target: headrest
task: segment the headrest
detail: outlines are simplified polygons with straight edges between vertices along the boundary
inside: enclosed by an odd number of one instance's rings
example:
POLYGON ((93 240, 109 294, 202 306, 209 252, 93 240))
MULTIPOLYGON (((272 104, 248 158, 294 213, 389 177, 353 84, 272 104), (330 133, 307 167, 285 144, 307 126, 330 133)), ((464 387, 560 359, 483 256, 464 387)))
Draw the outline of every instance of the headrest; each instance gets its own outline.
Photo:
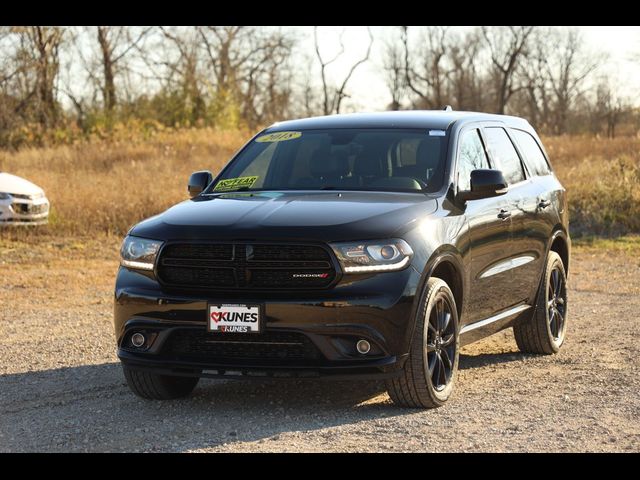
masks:
POLYGON ((346 152, 339 151, 337 152, 331 153, 328 148, 320 148, 312 155, 310 168, 310 172, 313 177, 341 177, 347 175, 349 171, 349 166, 346 152))
POLYGON ((385 153, 382 149, 374 148, 369 148, 357 155, 354 161, 354 175, 368 177, 389 177, 391 174, 391 164, 384 154, 385 153))

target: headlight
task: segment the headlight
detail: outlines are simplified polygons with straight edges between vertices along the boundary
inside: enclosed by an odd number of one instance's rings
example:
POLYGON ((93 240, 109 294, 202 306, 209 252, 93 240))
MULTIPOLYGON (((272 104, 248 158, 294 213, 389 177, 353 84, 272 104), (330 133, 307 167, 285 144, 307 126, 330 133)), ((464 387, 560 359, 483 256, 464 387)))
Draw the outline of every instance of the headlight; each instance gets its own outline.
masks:
POLYGON ((413 255, 413 251, 409 245, 403 240, 399 239, 386 240, 342 243, 330 244, 342 266, 345 273, 378 272, 401 270, 408 265, 413 255))
POLYGON ((124 240, 120 251, 121 257, 121 265, 129 268, 145 270, 153 270, 157 253, 162 245, 161 241, 147 239, 131 236, 127 236, 124 240))
POLYGON ((0 192, 0 200, 3 200, 11 198, 11 195, 8 193, 4 192, 0 192))

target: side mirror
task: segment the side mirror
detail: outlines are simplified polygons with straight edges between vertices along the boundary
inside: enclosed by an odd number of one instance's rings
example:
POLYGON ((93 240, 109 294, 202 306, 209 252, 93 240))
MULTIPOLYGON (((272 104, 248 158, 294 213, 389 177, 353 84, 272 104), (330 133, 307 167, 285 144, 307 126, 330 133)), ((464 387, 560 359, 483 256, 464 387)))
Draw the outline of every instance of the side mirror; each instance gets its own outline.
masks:
POLYGON ((191 174, 188 184, 188 191, 191 198, 192 198, 198 195, 211 183, 213 179, 213 174, 209 171, 198 171, 191 174))
POLYGON ((458 193, 458 197, 463 201, 487 198, 503 195, 507 193, 508 187, 501 170, 479 169, 472 171, 470 175, 471 179, 471 190, 467 191, 462 191, 458 193))

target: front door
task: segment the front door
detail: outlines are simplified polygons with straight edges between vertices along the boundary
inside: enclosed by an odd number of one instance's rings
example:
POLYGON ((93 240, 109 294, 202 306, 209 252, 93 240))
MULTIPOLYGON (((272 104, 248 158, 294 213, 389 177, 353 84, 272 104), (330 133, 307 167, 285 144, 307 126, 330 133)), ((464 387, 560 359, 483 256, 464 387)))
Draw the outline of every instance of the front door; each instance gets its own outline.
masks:
MULTIPOLYGON (((462 326, 484 319, 510 306, 507 294, 510 284, 510 274, 504 267, 508 263, 511 250, 511 222, 509 200, 504 196, 466 201, 465 212, 469 227, 469 253, 468 300, 461 321, 462 326)), ((470 174, 473 170, 491 168, 481 136, 478 129, 469 129, 461 133, 459 145, 457 165, 457 189, 461 191, 470 189, 470 174)))
POLYGON ((506 196, 468 201, 466 211, 469 224, 471 242, 470 247, 471 260, 469 292, 469 309, 465 323, 472 323, 489 317, 507 308, 513 304, 509 294, 513 277, 510 271, 511 250, 512 252, 510 205, 506 196))

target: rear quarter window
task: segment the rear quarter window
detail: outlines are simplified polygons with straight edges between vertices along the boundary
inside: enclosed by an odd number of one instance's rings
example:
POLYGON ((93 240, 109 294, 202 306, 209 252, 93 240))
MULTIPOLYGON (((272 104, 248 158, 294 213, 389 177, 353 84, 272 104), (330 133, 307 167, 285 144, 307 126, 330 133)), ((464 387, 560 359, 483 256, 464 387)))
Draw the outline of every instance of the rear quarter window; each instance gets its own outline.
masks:
POLYGON ((515 140, 519 149, 528 168, 532 175, 537 175, 542 176, 550 174, 551 170, 545 157, 538 143, 532 135, 522 130, 510 129, 510 132, 515 140))

